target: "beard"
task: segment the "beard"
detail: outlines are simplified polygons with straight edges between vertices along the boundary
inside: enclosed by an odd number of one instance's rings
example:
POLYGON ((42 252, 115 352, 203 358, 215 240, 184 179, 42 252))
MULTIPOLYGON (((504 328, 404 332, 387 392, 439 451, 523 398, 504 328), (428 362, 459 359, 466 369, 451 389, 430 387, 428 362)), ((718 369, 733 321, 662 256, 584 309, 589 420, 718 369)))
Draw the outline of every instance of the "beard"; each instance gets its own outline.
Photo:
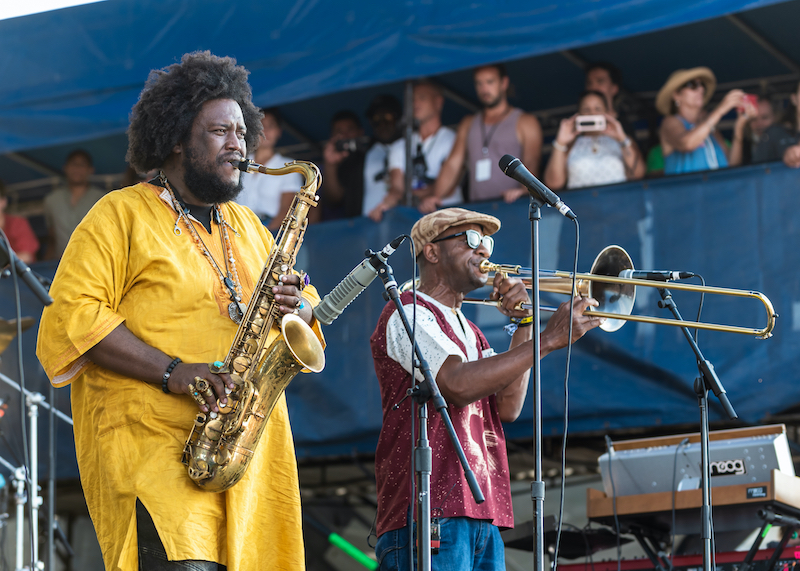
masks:
POLYGON ((493 99, 483 99, 482 102, 485 109, 492 109, 498 106, 502 102, 503 96, 502 94, 498 94, 498 96, 493 99))
MULTIPOLYGON (((184 174, 184 182, 193 196, 205 204, 224 203, 234 200, 243 189, 243 183, 241 173, 237 184, 224 180, 212 166, 199 161, 192 147, 186 147, 184 154, 183 162, 184 174)), ((221 166, 225 161, 217 160, 216 165, 221 166)))

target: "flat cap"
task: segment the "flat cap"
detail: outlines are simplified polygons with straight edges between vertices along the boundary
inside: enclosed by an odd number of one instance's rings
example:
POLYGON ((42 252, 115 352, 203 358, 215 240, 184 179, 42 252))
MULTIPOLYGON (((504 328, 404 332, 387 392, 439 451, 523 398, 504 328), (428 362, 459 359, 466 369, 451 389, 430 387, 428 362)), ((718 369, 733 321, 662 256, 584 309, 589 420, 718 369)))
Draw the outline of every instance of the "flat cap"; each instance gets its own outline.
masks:
POLYGON ((493 216, 461 208, 446 208, 426 215, 415 223, 411 231, 411 236, 415 246, 417 257, 421 254, 423 247, 449 228, 465 224, 479 224, 483 229, 484 235, 488 236, 497 232, 501 226, 500 220, 493 216))

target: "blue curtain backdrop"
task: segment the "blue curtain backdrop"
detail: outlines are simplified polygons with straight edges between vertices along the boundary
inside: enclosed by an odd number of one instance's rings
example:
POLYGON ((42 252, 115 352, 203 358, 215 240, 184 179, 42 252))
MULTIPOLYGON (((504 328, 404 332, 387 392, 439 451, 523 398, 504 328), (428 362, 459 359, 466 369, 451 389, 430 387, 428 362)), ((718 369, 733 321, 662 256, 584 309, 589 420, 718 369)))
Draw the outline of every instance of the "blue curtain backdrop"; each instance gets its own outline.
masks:
MULTIPOLYGON (((608 244, 619 244, 629 252, 637 268, 685 270, 703 274, 709 285, 764 292, 780 315, 772 340, 728 333, 700 332, 699 345, 713 364, 743 422, 753 424, 800 402, 800 386, 796 371, 800 369, 800 282, 799 172, 777 164, 724 171, 562 193, 579 218, 582 230, 578 271, 587 273, 597 253, 608 244)), ((697 372, 692 353, 679 328, 629 323, 613 334, 595 330, 574 345, 570 382, 570 425, 572 433, 697 422, 698 412, 692 384, 697 372)), ((286 390, 298 454, 300 458, 373 451, 381 423, 380 397, 368 341, 383 305, 381 281, 376 281, 327 330, 327 368, 320 374, 300 374, 286 390)), ((420 215, 412 209, 397 208, 380 225, 362 217, 310 227, 297 266, 306 269, 322 294, 329 292, 362 258, 365 248, 379 248, 409 229, 420 215)), ((486 203, 471 206, 501 218, 503 226, 497 237, 493 261, 529 265, 531 252, 527 200, 512 204, 486 203)), ((546 207, 540 229, 542 269, 570 270, 574 246, 574 226, 553 210, 546 207)), ((542 360, 544 435, 561 433, 563 411, 563 379, 566 351, 561 350, 542 360)), ((766 321, 764 307, 757 301, 706 295, 703 321, 762 328, 766 321)), ((485 331, 490 342, 499 352, 508 346, 508 336, 501 330, 506 321, 494 308, 471 306, 464 312, 485 331)), ((48 384, 35 355, 36 326, 22 335, 27 386, 47 395, 48 384)), ((71 430, 58 422, 59 477, 77 476, 71 430)), ((16 393, 0 384, 0 397, 12 400, 0 427, 18 449, 19 406, 16 393)), ((658 294, 650 288, 637 288, 635 313, 669 318, 668 312, 657 307, 658 294)), ((505 426, 510 438, 528 438, 533 434, 530 397, 519 420, 505 426)), ((11 279, 0 280, 0 316, 8 320, 16 314, 11 279)), ((399 282, 411 277, 411 259, 405 245, 390 259, 399 282)), ((18 381, 16 341, 3 354, 0 372, 18 381)), ((685 319, 694 318, 699 299, 698 294, 674 293, 685 319)), ((27 289, 21 291, 22 314, 39 318, 41 305, 27 289)), ((56 391, 58 407, 68 412, 68 388, 56 391)), ((711 420, 723 420, 719 404, 712 397, 711 420)), ((36 264, 35 270, 52 277, 55 264, 36 264)), ((565 298, 543 293, 544 304, 558 304, 565 298)), ((46 447, 42 440, 42 470, 46 470, 46 447)), ((46 435, 47 420, 42 417, 40 435, 46 435)))

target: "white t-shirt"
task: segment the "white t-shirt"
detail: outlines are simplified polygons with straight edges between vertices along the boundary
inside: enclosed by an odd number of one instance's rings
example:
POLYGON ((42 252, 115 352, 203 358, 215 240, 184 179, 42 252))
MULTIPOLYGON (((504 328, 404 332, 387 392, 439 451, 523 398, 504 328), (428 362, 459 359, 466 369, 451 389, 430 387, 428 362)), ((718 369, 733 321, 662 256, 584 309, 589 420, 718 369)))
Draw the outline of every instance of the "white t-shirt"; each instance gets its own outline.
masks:
POLYGON ((362 207, 362 215, 366 216, 376 207, 380 204, 388 192, 390 180, 388 169, 388 156, 389 146, 378 142, 375 142, 366 153, 364 164, 364 183, 362 207))
MULTIPOLYGON (((286 193, 297 193, 303 185, 303 177, 298 173, 291 173, 286 175, 276 176, 259 173, 243 173, 243 190, 237 198, 236 202, 250 208, 255 214, 261 218, 268 216, 272 218, 276 217, 279 213, 281 194, 286 193)), ((275 153, 269 161, 264 165, 268 168, 279 168, 294 160, 275 153)), ((253 159, 252 155, 248 158, 253 159)))
MULTIPOLYGON (((464 362, 476 361, 479 357, 476 336, 460 309, 455 309, 445 306, 426 294, 420 292, 416 294, 438 308, 443 314, 458 338, 466 348, 466 354, 440 328, 433 313, 426 308, 418 305, 416 313, 416 341, 435 378, 447 358, 452 355, 459 357, 464 362)), ((402 366, 407 372, 411 373, 411 357, 413 350, 399 314, 396 310, 390 317, 387 323, 387 355, 402 366)), ((413 304, 403 305, 409 323, 413 320, 413 304)), ((495 355, 494 349, 489 348, 483 351, 483 358, 495 355)), ((423 374, 417 369, 417 380, 424 380, 423 374)))
MULTIPOLYGON (((416 131, 412 135, 412 155, 416 157, 418 150, 421 150, 426 162, 427 170, 425 174, 427 178, 435 180, 438 176, 444 161, 448 158, 456 140, 456 132, 449 127, 441 126, 436 132, 423 141, 420 141, 420 136, 416 131)), ((398 169, 404 173, 406 164, 405 143, 405 136, 391 144, 389 156, 389 170, 398 169)), ((463 196, 460 186, 457 186, 452 194, 441 201, 444 206, 450 206, 463 203, 463 196)), ((419 184, 420 188, 425 184, 419 184)))
POLYGON ((581 135, 575 140, 567 158, 567 188, 576 188, 623 182, 627 180, 621 145, 614 139, 606 135, 581 135))

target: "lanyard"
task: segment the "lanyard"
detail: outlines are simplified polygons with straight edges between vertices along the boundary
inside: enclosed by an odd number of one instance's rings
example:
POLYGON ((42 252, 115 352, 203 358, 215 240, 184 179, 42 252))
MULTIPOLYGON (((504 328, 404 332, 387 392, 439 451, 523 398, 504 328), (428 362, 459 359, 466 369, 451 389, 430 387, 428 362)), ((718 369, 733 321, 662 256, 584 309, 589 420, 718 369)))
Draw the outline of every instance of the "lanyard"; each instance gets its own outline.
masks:
POLYGON ((490 142, 495 132, 499 126, 504 120, 512 108, 509 107, 501 117, 498 122, 493 125, 489 131, 488 136, 486 132, 485 115, 484 111, 481 114, 481 131, 483 140, 482 149, 484 155, 488 155, 490 142))

